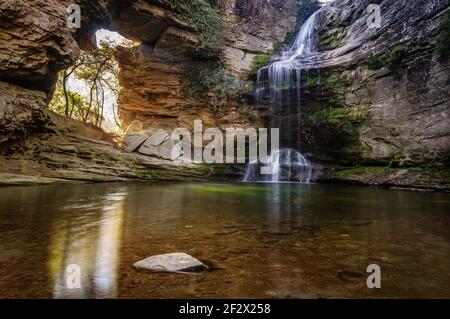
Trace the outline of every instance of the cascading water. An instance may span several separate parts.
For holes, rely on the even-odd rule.
[[[257,74],[257,80],[256,99],[258,104],[262,93],[263,93],[268,82],[270,93],[270,105],[281,107],[283,102],[284,93],[291,88],[293,83],[297,82],[297,97],[300,97],[301,70],[307,66],[312,67],[317,66],[320,62],[315,29],[317,20],[321,10],[319,10],[309,17],[309,18],[301,27],[294,41],[287,49],[283,50],[277,60],[272,63],[267,67],[260,69]],[[258,169],[260,165],[257,161],[249,163],[243,182],[265,181],[266,182],[290,182],[309,183],[312,176],[312,166],[300,152],[290,148],[288,149],[274,150],[272,151],[269,162],[272,168],[273,175],[260,175]],[[297,101],[298,113],[300,115],[300,100]],[[283,123],[279,122],[277,127],[281,127]]]
[[[280,149],[282,150],[273,151],[270,156],[269,163],[271,165],[273,174],[271,175],[260,175],[258,171],[260,165],[256,161],[249,164],[244,178],[244,182],[254,182],[258,181],[265,182],[288,182],[309,183],[312,176],[312,170],[311,166],[304,156],[299,152],[293,149]]]
[[[318,51],[317,41],[316,41],[314,32],[316,19],[320,11],[317,11],[303,24],[295,40],[289,48],[281,53],[280,60],[272,63],[268,69],[268,73],[271,92],[276,94],[289,87],[294,79],[293,76],[295,74],[297,82],[300,82],[298,77],[300,76],[301,68],[297,60],[300,58],[310,58],[317,55]],[[261,86],[259,82],[257,86]],[[257,71],[262,73],[262,70]]]

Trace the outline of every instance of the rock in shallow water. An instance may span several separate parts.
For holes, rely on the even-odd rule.
[[[210,268],[204,264],[197,259],[187,254],[183,253],[171,253],[153,256],[137,262],[132,266],[138,270],[142,270],[164,272],[188,272],[192,271],[205,270]]]

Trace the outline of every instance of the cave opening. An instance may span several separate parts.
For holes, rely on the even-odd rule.
[[[103,29],[98,29],[95,34],[96,48],[90,51],[82,51],[80,56],[74,64],[59,73],[53,97],[49,105],[49,109],[59,114],[87,124],[92,125],[109,133],[120,133],[122,128],[119,112],[118,100],[120,91],[119,78],[119,65],[115,57],[114,51],[119,46],[124,46],[128,47],[136,45],[136,43],[124,37],[120,34],[116,32]]]

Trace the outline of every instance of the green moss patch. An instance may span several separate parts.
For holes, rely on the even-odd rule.
[[[391,48],[391,49],[387,54],[385,58],[386,63],[385,61],[387,67],[391,70],[396,70],[400,68],[403,64],[407,54],[406,46],[403,44],[398,44]]]
[[[356,166],[358,167],[347,168],[338,170],[334,173],[336,176],[343,177],[357,176],[366,175],[372,175],[379,174],[392,173],[396,170],[388,167],[366,166]]]
[[[262,68],[268,65],[270,61],[271,55],[271,54],[267,53],[269,54],[264,54],[258,55],[254,57],[251,72],[251,74],[255,74]]]
[[[320,44],[321,50],[330,50],[334,49],[338,47],[342,44],[346,37],[347,36],[345,28],[336,28],[325,33],[321,38]]]
[[[440,32],[437,40],[436,51],[440,58],[447,60],[450,56],[450,13],[448,13],[441,24],[440,28]]]
[[[339,127],[342,127],[346,125],[350,125],[356,123],[360,123],[368,118],[367,113],[360,108],[356,107],[350,107],[334,108],[329,106],[319,111],[309,115],[309,121],[314,124],[324,123],[332,125]]]
[[[224,41],[224,36],[226,28],[226,25],[221,18],[217,9],[206,0],[161,0],[161,2],[165,4],[175,12],[180,19],[187,21],[190,25],[196,29],[196,32],[199,37],[203,47],[208,50],[213,54],[217,54]]]
[[[371,55],[368,59],[367,61],[367,65],[370,70],[376,70],[381,69],[384,65],[383,61],[379,57]]]

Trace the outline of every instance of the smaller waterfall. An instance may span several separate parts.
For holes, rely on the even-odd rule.
[[[248,165],[243,182],[287,182],[310,183],[312,177],[313,169],[311,165],[301,153],[293,149],[283,149],[281,150],[273,151],[271,154],[268,165],[270,164],[272,168],[272,175],[264,175],[260,174],[260,168],[262,164],[255,161],[252,162]]]
[[[271,64],[268,69],[269,79],[272,91],[282,90],[288,88],[293,80],[293,74],[298,75],[296,71],[300,69],[300,66],[298,66],[296,60],[305,57],[310,57],[318,53],[318,47],[314,32],[317,18],[319,14],[320,10],[309,17],[307,21],[302,26],[295,40],[288,49],[282,52],[279,60]],[[300,78],[296,78],[297,82],[299,82]]]

